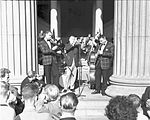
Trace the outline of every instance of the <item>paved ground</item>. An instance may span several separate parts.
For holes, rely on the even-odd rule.
[[[93,90],[89,88],[89,85],[87,84],[82,84],[81,88],[80,86],[80,92],[78,87],[75,92],[75,93],[79,95],[81,92],[81,90],[83,90],[81,95],[77,98],[79,98],[79,103],[77,109],[75,113],[76,118],[79,120],[108,120],[106,116],[105,115],[105,108],[108,103],[108,102],[110,99],[111,98],[107,96],[103,96],[100,94],[94,94],[94,95],[90,93],[93,91]]]

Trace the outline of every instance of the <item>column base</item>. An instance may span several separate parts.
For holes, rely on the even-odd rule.
[[[110,78],[110,82],[115,85],[127,86],[136,87],[143,87],[150,86],[150,76],[122,76],[112,75]]]
[[[146,88],[147,87],[135,87],[123,86],[115,85],[111,85],[106,89],[105,93],[106,91],[106,95],[107,93],[108,95],[113,97],[117,95],[126,95],[126,96],[130,94],[136,94],[141,97],[144,92]]]
[[[136,94],[140,96],[141,97],[145,90],[147,86],[150,86],[150,77],[132,77],[122,76],[118,76],[112,75],[110,78],[111,86],[108,87],[106,91],[107,94],[111,96],[122,95]]]

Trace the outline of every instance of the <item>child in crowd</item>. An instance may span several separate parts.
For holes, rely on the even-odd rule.
[[[39,112],[46,112],[50,113],[53,117],[58,118],[61,116],[61,110],[59,106],[59,90],[57,86],[53,84],[47,84],[43,89],[41,94],[40,94],[38,98],[39,98],[37,102],[36,103],[36,111]]]
[[[75,116],[74,115],[76,108],[78,104],[78,100],[75,94],[76,93],[70,92],[69,92],[65,94],[60,97],[60,104],[62,112],[62,116],[61,116],[60,120],[76,120]]]

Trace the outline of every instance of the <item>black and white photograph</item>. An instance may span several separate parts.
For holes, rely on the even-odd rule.
[[[0,115],[0,120],[149,120],[150,118],[150,9],[150,0],[0,0]]]

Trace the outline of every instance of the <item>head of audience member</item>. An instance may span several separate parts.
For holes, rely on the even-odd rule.
[[[128,97],[128,98],[132,103],[133,101],[133,105],[137,110],[141,105],[141,99],[138,95],[134,94],[130,94]]]
[[[0,77],[1,81],[9,82],[9,78],[10,70],[6,68],[1,68],[0,71]]]
[[[30,82],[34,79],[36,78],[36,72],[34,71],[29,71],[27,74],[28,78]]]
[[[0,102],[3,102],[1,101],[6,102],[7,102],[7,101],[9,94],[9,84],[8,83],[4,81],[0,81]]]
[[[76,93],[70,92],[69,92],[65,94],[60,97],[60,106],[62,110],[62,112],[64,112],[73,113],[73,115],[75,111],[78,104],[78,99],[75,94]]]
[[[109,103],[106,107],[105,111],[106,115],[109,120],[136,120],[137,116],[137,111],[135,107],[134,107],[132,102],[125,96],[117,96],[113,98],[109,101]]]
[[[0,81],[0,99],[2,99],[6,101],[7,103],[11,104],[12,103],[16,103],[17,102],[16,99],[17,93],[14,87],[10,86],[9,83],[8,83],[4,81]]]
[[[44,88],[44,92],[46,96],[46,100],[49,101],[53,101],[57,100],[57,99],[59,96],[59,91],[60,93],[59,89],[56,85],[52,84],[47,84]]]
[[[30,84],[26,84],[23,88],[22,93],[23,100],[25,101],[25,106],[28,105],[34,105],[37,100],[37,96],[39,91],[38,85],[33,83],[28,83]]]

